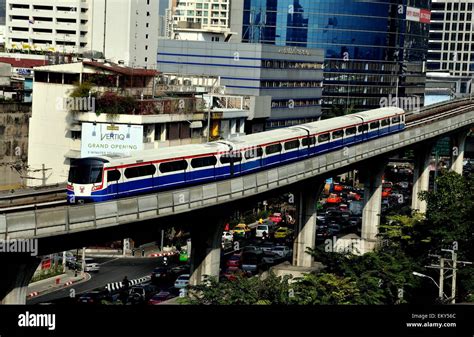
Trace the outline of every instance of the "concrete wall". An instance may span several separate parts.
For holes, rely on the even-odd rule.
[[[31,115],[31,104],[8,103],[4,103],[0,105],[0,189],[13,188],[20,183],[20,178],[18,173],[12,171],[8,163],[15,162],[22,159],[26,161],[28,152],[28,131],[29,119]]]
[[[32,170],[42,169],[42,164],[46,164],[46,168],[52,169],[46,172],[46,184],[62,183],[66,181],[68,173],[69,163],[65,156],[70,149],[77,148],[68,130],[68,125],[72,124],[72,114],[64,110],[58,104],[58,99],[62,99],[69,96],[73,86],[69,85],[35,82],[34,85],[34,96],[40,99],[33,99],[32,110],[32,116],[30,120],[29,131],[29,151],[28,164]],[[42,184],[41,180],[28,180],[28,186],[37,186]],[[29,175],[38,179],[41,179],[43,172],[31,172]]]

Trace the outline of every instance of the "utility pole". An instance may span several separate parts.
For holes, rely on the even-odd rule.
[[[452,280],[451,299],[451,304],[454,304],[455,302],[456,290],[456,276],[457,258],[457,254],[455,250],[453,248],[452,253],[452,265],[453,269],[452,276]]]
[[[473,262],[463,261],[458,261],[457,256],[457,242],[453,242],[453,249],[441,249],[441,251],[447,252],[451,252],[451,259],[445,258],[439,255],[429,255],[429,256],[438,258],[440,262],[439,265],[424,266],[428,268],[439,269],[440,273],[439,286],[439,299],[444,302],[444,296],[449,300],[451,304],[455,304],[456,292],[456,276],[458,268],[458,264],[467,265],[471,265]],[[446,279],[451,278],[451,297],[449,298],[445,295],[443,290],[444,288],[445,270],[450,270],[453,272],[451,274],[446,276]]]
[[[442,257],[440,257],[440,272],[439,289],[439,297],[442,301],[443,298],[444,291],[444,265],[445,259]]]

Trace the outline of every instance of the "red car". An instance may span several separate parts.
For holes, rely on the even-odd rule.
[[[161,291],[149,299],[148,304],[151,305],[157,305],[161,303],[170,299],[174,298],[174,295],[169,292],[163,291]]]
[[[340,203],[342,202],[342,198],[336,194],[332,194],[332,192],[327,199],[327,203]]]
[[[241,263],[241,259],[240,255],[234,254],[227,261],[226,265],[228,268],[228,270],[235,270],[240,268]]]
[[[236,280],[239,276],[246,276],[246,275],[243,271],[239,270],[230,270],[228,269],[223,275],[227,280],[232,281]]]
[[[276,224],[277,224],[282,221],[282,217],[281,213],[275,213],[269,217],[269,220]]]

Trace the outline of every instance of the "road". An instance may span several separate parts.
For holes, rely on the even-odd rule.
[[[159,265],[160,258],[126,258],[102,259],[96,258],[95,260],[101,264],[100,272],[96,273],[91,273],[91,280],[47,294],[27,300],[27,305],[32,305],[42,303],[46,303],[60,299],[69,297],[71,288],[75,290],[76,294],[87,292],[95,289],[105,287],[107,283],[118,282],[122,281],[125,275],[130,280],[150,275],[154,268]]]

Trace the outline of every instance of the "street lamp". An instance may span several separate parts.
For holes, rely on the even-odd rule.
[[[431,277],[427,275],[421,273],[415,272],[411,273],[415,276],[416,276],[424,278],[428,278],[432,280],[435,284],[439,290],[439,297],[442,301],[444,296],[445,297],[448,298],[444,293],[443,291],[435,280]]]

